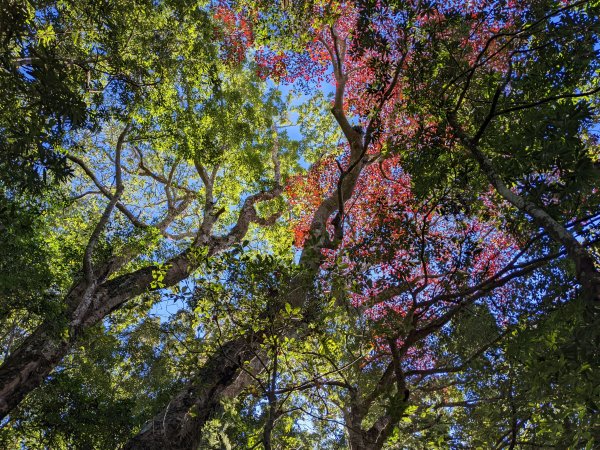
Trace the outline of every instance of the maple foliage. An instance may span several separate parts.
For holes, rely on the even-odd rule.
[[[498,228],[500,221],[497,217],[491,222],[461,214],[455,216],[440,214],[440,202],[430,199],[433,206],[414,197],[410,177],[402,168],[402,159],[389,151],[389,147],[417,142],[421,146],[429,146],[432,139],[440,139],[437,125],[431,116],[415,113],[410,108],[411,100],[405,97],[406,88],[400,78],[414,60],[424,56],[413,49],[418,46],[417,37],[408,35],[413,20],[422,30],[431,27],[434,34],[438,28],[448,32],[443,23],[448,16],[457,15],[470,19],[469,33],[478,39],[469,41],[467,60],[472,63],[490,37],[498,32],[501,21],[504,30],[511,29],[511,20],[520,13],[514,5],[508,5],[487,21],[480,18],[490,5],[485,2],[458,2],[421,11],[417,5],[408,4],[404,10],[394,12],[380,4],[367,17],[359,5],[340,5],[334,25],[313,31],[315,36],[308,44],[308,52],[316,65],[325,65],[327,61],[343,61],[346,90],[345,103],[347,111],[366,135],[368,166],[362,173],[351,198],[345,200],[343,241],[334,253],[327,251],[329,264],[339,255],[345,255],[344,262],[364,286],[364,293],[355,295],[355,303],[362,304],[400,280],[426,297],[440,287],[451,291],[466,279],[473,284],[495,275],[518,250],[516,243]],[[295,245],[301,248],[308,236],[313,213],[323,199],[336,193],[339,178],[349,166],[349,150],[342,144],[337,156],[328,156],[313,165],[306,176],[299,175],[289,180],[287,194],[297,214],[294,224]],[[383,311],[406,312],[408,305],[400,306],[397,298],[394,306],[386,307],[386,302],[370,307]],[[362,34],[354,30],[361,25],[361,21],[368,21],[369,30]],[[449,142],[452,137],[447,129],[440,131],[449,135],[441,137]],[[272,61],[282,64],[282,54],[277,54]],[[492,69],[505,70],[505,65],[498,63]],[[432,252],[436,252],[419,261],[417,256]],[[293,62],[297,56],[292,54],[287,60]],[[395,299],[386,301],[390,306]],[[336,82],[334,73],[329,76]]]
[[[457,203],[451,201],[452,189],[424,194],[414,192],[415,185],[404,161],[433,147],[449,154],[456,153],[460,132],[443,114],[419,106],[418,99],[429,97],[431,89],[441,89],[440,109],[460,77],[467,76],[466,86],[459,86],[459,105],[464,99],[473,73],[479,69],[491,80],[513,76],[521,43],[514,37],[524,33],[531,13],[530,5],[526,2],[460,1],[439,4],[423,2],[364,2],[331,4],[326,19],[320,6],[314,6],[302,52],[275,50],[259,44],[256,54],[261,76],[271,72],[275,79],[293,83],[311,80],[320,86],[324,66],[332,65],[327,77],[337,93],[332,108],[340,107],[351,120],[363,146],[359,159],[353,153],[352,142],[344,143],[311,166],[307,174],[289,178],[286,193],[295,213],[293,224],[295,246],[301,249],[315,237],[310,235],[315,214],[325,199],[337,197],[340,211],[328,218],[328,234],[333,237],[333,246],[323,249],[323,270],[353,282],[345,284],[350,293],[345,300],[373,323],[373,362],[377,364],[393,359],[394,347],[404,349],[403,370],[425,370],[436,366],[435,356],[423,347],[415,348],[414,334],[398,332],[398,323],[409,317],[411,328],[420,330],[440,328],[460,307],[460,303],[470,304],[473,300],[461,293],[501,280],[487,297],[488,307],[501,326],[508,326],[518,290],[510,277],[502,278],[513,267],[525,264],[522,259],[530,244],[524,235],[507,233],[506,204],[483,184],[481,192]],[[435,71],[444,71],[430,64],[447,41],[452,43],[454,61],[464,73],[449,75],[445,85],[434,85],[439,79]],[[341,197],[342,181],[359,163],[364,165],[349,198]],[[425,80],[422,74],[415,76],[428,63],[433,80]],[[563,2],[557,11],[569,10],[574,2]],[[324,289],[330,293],[334,290],[324,281]],[[551,182],[553,176],[544,176],[544,182]]]

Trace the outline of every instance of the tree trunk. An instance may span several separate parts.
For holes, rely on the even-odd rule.
[[[67,339],[58,339],[50,334],[48,330],[53,330],[52,323],[44,322],[29,336],[25,340],[14,352],[9,355],[0,368],[0,418],[5,417],[28,393],[39,385],[57,364],[66,354],[70,345]]]
[[[349,450],[381,450],[384,444],[389,436],[379,436],[379,438],[375,440],[371,437],[369,432],[361,429],[353,431],[351,430],[348,431],[349,443]]]
[[[352,430],[347,425],[348,435],[348,442],[350,450],[380,450],[387,439],[380,439],[374,440],[368,431],[362,429],[360,423],[353,423]]]
[[[350,450],[371,450],[371,449],[366,442],[365,437],[365,433],[360,429],[356,430],[348,430],[348,444]]]
[[[219,410],[222,399],[235,397],[247,386],[253,382],[252,378],[240,369],[244,362],[253,360],[261,342],[253,338],[243,337],[227,342],[206,362],[197,375],[178,395],[171,400],[165,409],[158,414],[133,438],[125,445],[124,450],[196,450],[202,438],[202,427]]]

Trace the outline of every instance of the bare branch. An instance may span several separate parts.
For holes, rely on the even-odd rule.
[[[121,158],[121,153],[124,139],[130,128],[129,122],[118,137],[115,152],[115,173],[116,189],[115,193],[111,198],[93,232],[89,240],[85,250],[83,263],[85,278],[90,285],[95,283],[92,263],[92,258],[93,252],[101,233],[106,225],[124,190],[124,186],[122,181]]]
[[[102,194],[102,192],[94,190],[90,190],[83,192],[83,193],[69,198],[70,201],[75,201],[80,199],[89,195]]]
[[[81,158],[71,155],[67,155],[66,158],[77,164],[86,174],[92,181],[104,196],[112,202],[113,197],[112,193],[100,182],[94,173]],[[146,228],[149,226],[141,221],[129,210],[121,203],[120,203],[117,198],[116,207],[120,212],[126,216],[133,225],[139,228]]]

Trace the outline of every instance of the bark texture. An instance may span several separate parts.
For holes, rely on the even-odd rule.
[[[153,265],[110,279],[111,275],[136,255],[114,257],[94,271],[93,280],[89,276],[77,282],[64,299],[65,309],[62,315],[54,320],[41,323],[23,343],[5,359],[0,367],[0,420],[19,404],[27,394],[40,385],[78,340],[82,333],[98,323],[113,311],[119,308],[128,301],[142,294],[159,288],[151,286],[159,271],[163,277],[161,287],[172,286],[187,278],[201,263],[194,255],[197,248],[207,248],[208,257],[222,252],[241,240],[246,234],[251,223],[259,221],[266,223],[276,220],[272,218],[266,221],[258,216],[254,205],[258,202],[269,200],[281,194],[282,187],[278,186],[272,190],[252,195],[246,198],[239,214],[237,223],[229,234],[222,236],[210,236],[211,226],[204,229],[204,233],[199,235],[192,246],[159,266]]]
[[[246,377],[240,368],[244,361],[248,361],[252,359],[258,349],[259,341],[243,337],[228,342],[204,364],[195,378],[188,386],[169,402],[166,408],[154,417],[123,449],[128,450],[179,450],[196,449],[201,437],[202,427],[213,415],[219,408],[222,399],[236,396],[252,381],[252,377]]]

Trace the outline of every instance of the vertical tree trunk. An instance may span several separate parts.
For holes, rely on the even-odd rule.
[[[206,362],[197,375],[178,395],[171,400],[165,409],[158,414],[133,438],[125,445],[124,450],[196,450],[202,438],[202,427],[220,408],[221,399],[237,396],[244,388],[253,382],[253,378],[245,375],[240,366],[246,361],[250,361],[255,355],[260,343],[252,337],[239,338],[226,343]]]
[[[379,439],[375,442],[368,432],[360,428],[360,424],[353,423],[353,429],[350,429],[347,425],[348,435],[348,442],[350,450],[381,450],[386,439]]]
[[[361,429],[352,431],[351,429],[348,434],[348,442],[350,450],[370,450],[370,449],[365,442],[365,436]]]

